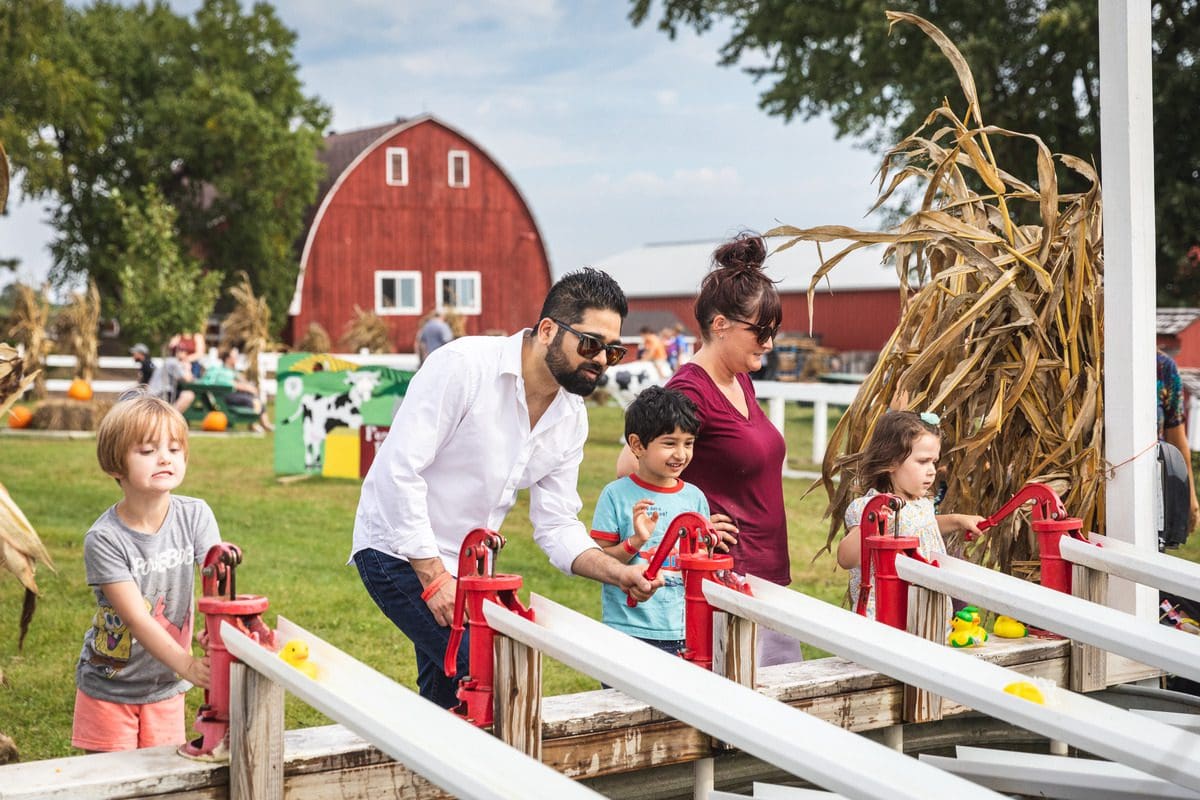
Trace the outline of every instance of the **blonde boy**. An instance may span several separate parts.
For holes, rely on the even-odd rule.
[[[136,390],[123,396],[102,420],[97,435],[97,456],[101,469],[116,480],[124,496],[97,519],[84,538],[84,560],[87,578],[98,607],[84,640],[76,672],[77,691],[71,744],[88,751],[111,751],[184,743],[184,692],[193,685],[208,687],[209,659],[192,655],[194,568],[221,539],[213,513],[205,501],[171,494],[185,478],[188,452],[187,424],[178,411],[165,401]]]

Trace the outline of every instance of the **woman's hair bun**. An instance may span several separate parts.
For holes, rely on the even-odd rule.
[[[733,239],[717,248],[713,255],[713,260],[718,267],[739,272],[747,270],[761,270],[767,254],[766,246],[762,237],[755,233],[747,231],[738,235]]]

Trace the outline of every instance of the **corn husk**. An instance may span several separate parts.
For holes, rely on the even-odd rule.
[[[251,382],[257,384],[260,378],[258,362],[260,354],[275,349],[270,336],[270,309],[265,298],[256,296],[247,273],[241,271],[238,282],[227,290],[235,303],[234,308],[221,324],[222,341],[237,343],[247,362],[246,377]]]
[[[387,353],[393,351],[390,332],[385,322],[375,312],[367,311],[355,304],[354,310],[355,316],[347,325],[338,345],[343,352],[356,353],[364,349],[371,353]]]
[[[958,74],[966,105],[961,115],[947,103],[930,113],[921,128],[888,151],[880,169],[877,207],[902,188],[921,200],[919,209],[888,232],[867,232],[834,225],[805,229],[782,226],[767,234],[792,237],[788,243],[847,241],[851,244],[823,261],[809,288],[810,320],[814,291],[846,254],[871,243],[884,243],[901,282],[902,313],[898,326],[829,441],[819,483],[828,494],[829,546],[840,532],[845,507],[864,489],[855,483],[855,466],[879,418],[890,407],[933,412],[941,416],[943,475],[948,488],[940,511],[989,515],[1029,481],[1046,482],[1059,493],[1072,516],[1082,517],[1084,530],[1095,530],[1103,521],[1102,295],[1101,202],[1098,178],[1090,164],[1068,155],[1053,156],[1037,136],[984,125],[969,68],[951,41],[937,28],[915,15],[888,12],[889,20],[916,25],[939,45]],[[982,539],[970,557],[1011,572],[1014,561],[1027,560],[1037,547],[1017,514]],[[998,165],[988,141],[997,136],[1022,138],[1029,143],[1030,164]],[[1056,169],[1078,172],[1089,188],[1080,194],[1059,194]],[[1026,180],[1019,177],[1028,165],[1036,172]]]
[[[15,348],[6,343],[0,343],[0,424],[3,424],[10,409],[36,381],[41,371],[26,374],[24,358]]]
[[[91,280],[85,293],[73,292],[71,301],[57,314],[56,325],[60,341],[68,352],[73,353],[77,360],[73,376],[88,382],[92,381],[98,369],[98,348],[100,313],[101,309],[99,292],[95,282]]]

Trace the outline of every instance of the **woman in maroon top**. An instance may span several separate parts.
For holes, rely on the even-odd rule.
[[[687,395],[695,404],[700,425],[691,462],[681,477],[704,491],[713,515],[714,527],[735,534],[737,542],[731,546],[736,570],[783,585],[790,584],[790,565],[782,480],[785,445],[782,436],[759,407],[749,373],[760,369],[781,323],[781,302],[773,281],[762,270],[767,251],[762,237],[744,233],[714,251],[714,267],[704,279],[694,307],[703,345],[690,362],[680,367],[666,385]],[[760,666],[801,660],[799,645],[794,639],[760,628],[758,661]],[[617,472],[629,472],[633,465],[623,452]]]

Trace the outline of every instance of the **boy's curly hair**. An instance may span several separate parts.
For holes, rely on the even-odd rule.
[[[625,439],[627,443],[631,434],[636,434],[642,445],[646,446],[656,438],[673,433],[678,429],[690,434],[697,434],[699,427],[695,407],[691,400],[679,391],[658,386],[649,386],[640,392],[625,411]]]

